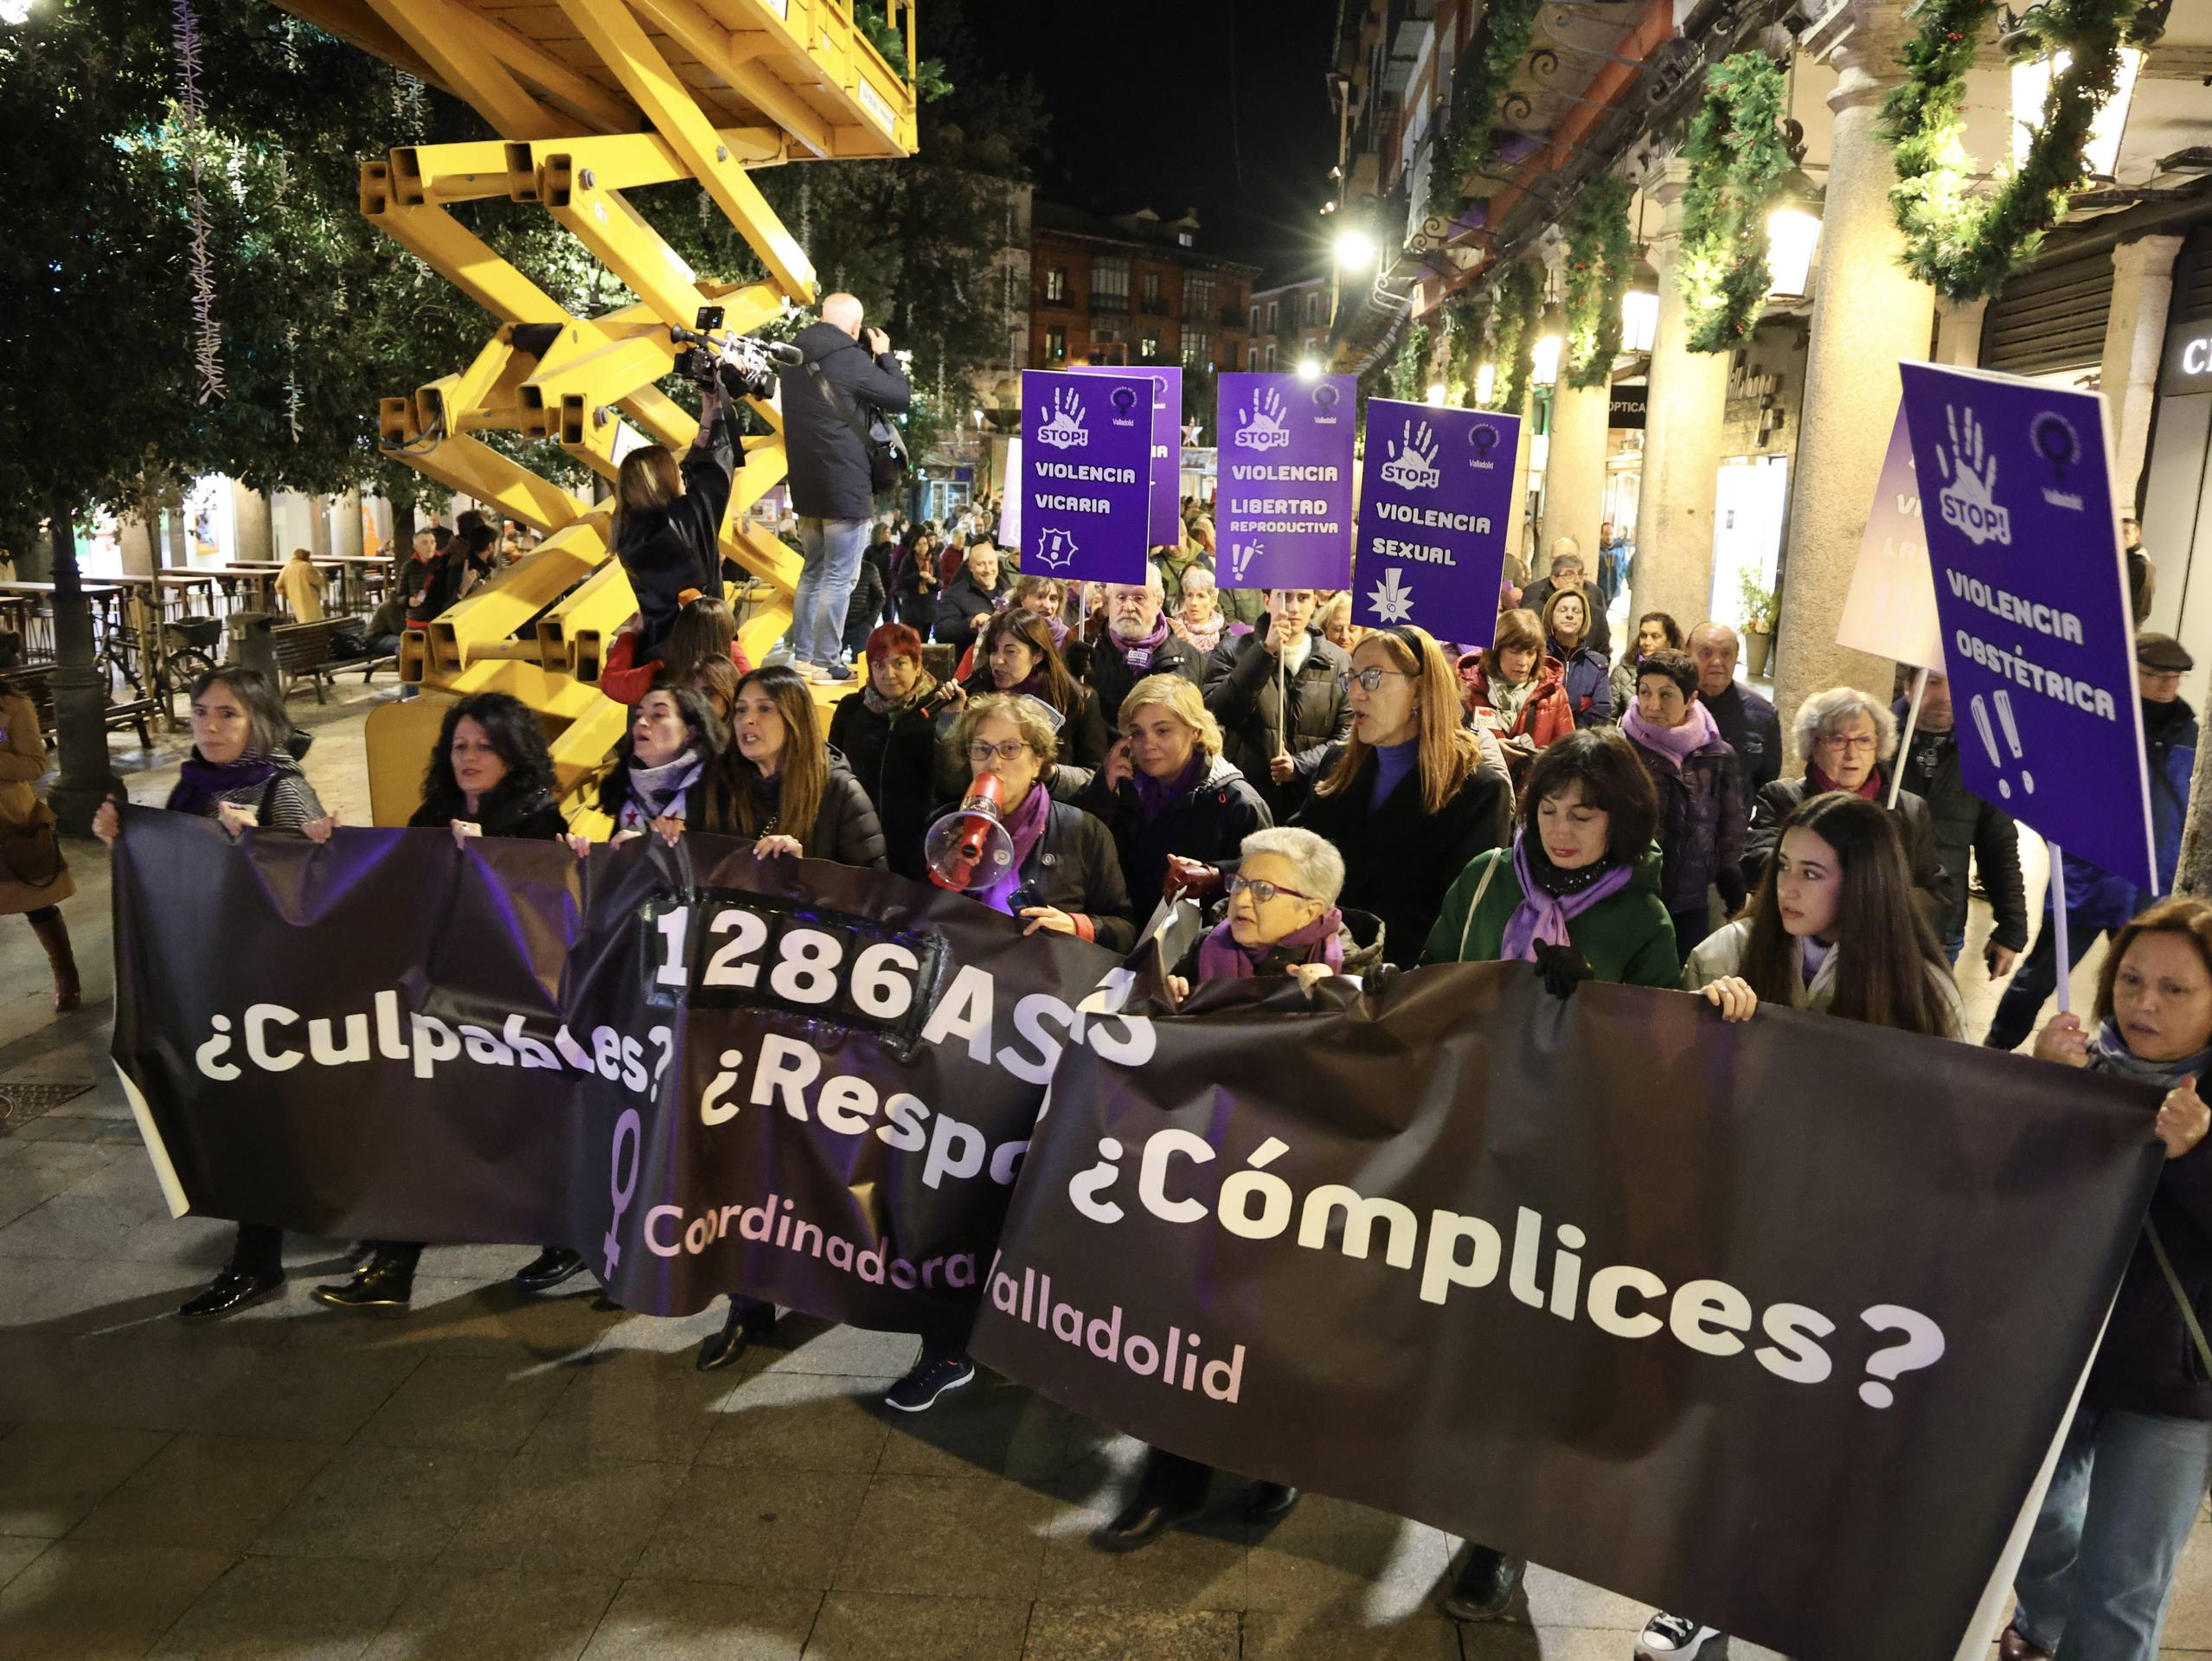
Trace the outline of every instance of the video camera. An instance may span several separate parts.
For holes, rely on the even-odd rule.
[[[796,364],[805,361],[799,349],[785,343],[723,334],[724,307],[703,306],[699,309],[694,330],[671,325],[671,339],[690,349],[678,355],[677,369],[702,389],[718,382],[731,398],[766,397],[775,389],[777,364]]]

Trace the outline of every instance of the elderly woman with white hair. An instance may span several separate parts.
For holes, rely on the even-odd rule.
[[[1840,791],[1888,805],[1888,770],[1899,746],[1896,721],[1888,704],[1857,689],[1845,685],[1807,696],[1796,713],[1793,732],[1796,752],[1804,758],[1805,773],[1797,779],[1777,779],[1761,787],[1754,800],[1750,825],[1745,839],[1742,870],[1747,888],[1756,891],[1778,845],[1783,828],[1803,800],[1827,792]],[[1953,897],[1938,853],[1932,815],[1922,797],[1901,790],[1892,811],[1913,879],[1916,903],[1933,924],[1941,918]]]
[[[1179,1004],[1197,983],[1267,976],[1293,976],[1306,986],[1331,974],[1370,972],[1382,961],[1381,921],[1369,914],[1343,912],[1337,904],[1346,876],[1343,857],[1330,842],[1307,830],[1284,826],[1257,830],[1243,839],[1226,904],[1169,978],[1169,991]],[[1132,1496],[1113,1518],[1093,1531],[1091,1542],[1101,1551],[1132,1552],[1205,1511],[1215,1472],[1211,1466],[1156,1447],[1149,1450]],[[1269,1525],[1286,1516],[1299,1498],[1298,1489],[1271,1482],[1244,1484],[1240,1506],[1244,1522]]]

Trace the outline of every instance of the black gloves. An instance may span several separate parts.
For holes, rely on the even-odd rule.
[[[1724,867],[1716,875],[1715,883],[1727,912],[1732,916],[1741,909],[1747,896],[1747,886],[1740,869],[1733,867]]]
[[[1581,982],[1594,978],[1589,964],[1570,946],[1539,944],[1535,946],[1535,972],[1550,994],[1563,998],[1569,997]]]

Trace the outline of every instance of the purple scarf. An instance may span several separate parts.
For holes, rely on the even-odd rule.
[[[214,818],[220,800],[234,792],[261,787],[275,776],[279,770],[275,763],[258,752],[247,750],[233,764],[215,764],[203,760],[196,747],[181,766],[179,780],[165,804],[170,810]]]
[[[1178,800],[1198,786],[1209,759],[1202,753],[1194,753],[1190,761],[1177,777],[1164,780],[1157,779],[1139,769],[1132,773],[1132,779],[1144,823],[1151,824]]]
[[[1138,640],[1126,640],[1107,629],[1107,638],[1130,669],[1141,676],[1151,672],[1157,651],[1169,637],[1170,631],[1168,619],[1163,614],[1150,634]]]
[[[1600,877],[1562,895],[1551,894],[1532,875],[1524,832],[1516,832],[1513,843],[1513,867],[1523,890],[1523,899],[1505,924],[1501,944],[1502,959],[1534,961],[1536,945],[1568,946],[1570,920],[1630,884],[1634,872],[1626,863],[1613,865]],[[1548,875],[1554,871],[1548,860],[1542,861]],[[1558,873],[1570,878],[1578,873]]]
[[[1034,785],[1022,804],[1003,822],[1012,845],[1013,859],[1006,873],[988,887],[970,891],[970,896],[1003,914],[1014,915],[1014,900],[1022,885],[1022,872],[1048,820],[1051,796],[1041,780]]]
[[[1259,962],[1270,952],[1287,948],[1307,948],[1300,962],[1325,964],[1333,972],[1340,970],[1343,960],[1341,911],[1332,906],[1311,923],[1282,937],[1272,945],[1247,948],[1234,940],[1230,922],[1225,920],[1209,933],[1200,942],[1198,966],[1200,981],[1255,977]]]
[[[1719,736],[1715,721],[1702,700],[1691,704],[1686,720],[1673,728],[1656,727],[1645,720],[1638,705],[1632,702],[1622,721],[1623,732],[1639,747],[1666,760],[1678,773],[1687,756]]]

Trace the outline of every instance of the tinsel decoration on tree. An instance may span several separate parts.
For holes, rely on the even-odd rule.
[[[1623,334],[1623,303],[1632,260],[1629,210],[1635,189],[1629,181],[1607,174],[1591,180],[1573,203],[1563,224],[1568,244],[1565,278],[1565,374],[1570,387],[1580,389],[1609,384]]]
[[[1677,279],[1686,302],[1689,349],[1707,353],[1730,350],[1750,338],[1772,283],[1766,256],[1766,218],[1775,189],[1792,163],[1779,126],[1786,93],[1783,71],[1760,52],[1744,52],[1723,60],[1709,72],[1705,96],[1683,152],[1689,170]]]
[[[205,108],[200,87],[201,45],[196,20],[189,0],[173,0],[173,28],[178,79],[178,122],[188,160],[189,183],[187,202],[193,312],[196,334],[196,357],[199,380],[197,400],[202,404],[228,394],[221,356],[221,330],[215,311],[216,299],[209,244],[210,227],[202,185],[202,153],[206,145]]]
[[[2012,40],[2016,52],[2035,58],[2067,53],[2068,65],[2049,80],[2039,125],[2020,162],[2001,166],[1987,194],[1969,193],[1974,169],[1963,144],[1965,82],[1987,27],[1998,15],[1997,0],[1925,0],[1918,33],[1901,55],[1907,74],[1883,104],[1882,131],[1892,147],[1899,181],[1889,196],[1895,218],[1907,240],[1904,263],[1912,274],[1954,303],[1992,296],[2034,256],[2045,234],[2064,216],[2070,195],[2087,181],[2086,146],[2095,117],[2117,90],[2121,46],[2155,31],[2164,10],[2134,0],[2049,0],[2027,10]]]

